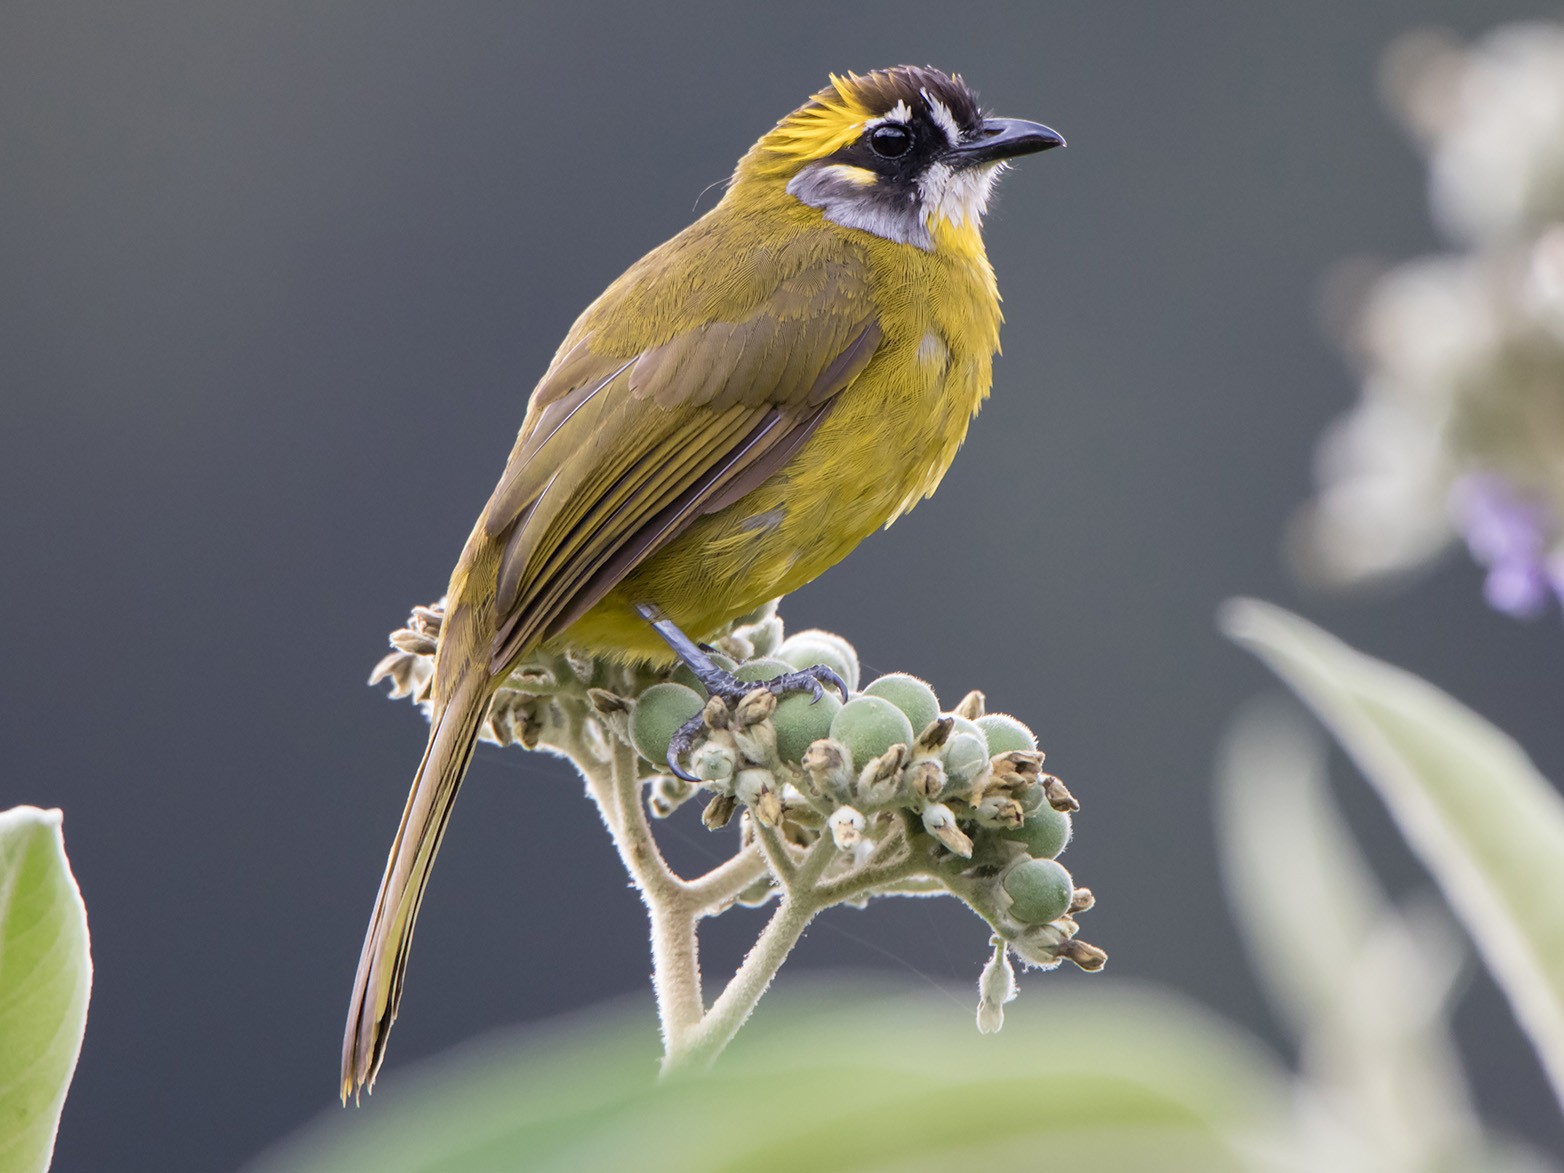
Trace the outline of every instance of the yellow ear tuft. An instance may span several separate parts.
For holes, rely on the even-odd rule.
[[[844,76],[830,74],[830,85],[783,119],[754,146],[749,159],[758,171],[773,175],[787,173],[808,162],[826,157],[853,141],[861,131],[864,123],[875,115],[861,98],[861,77],[850,73]]]

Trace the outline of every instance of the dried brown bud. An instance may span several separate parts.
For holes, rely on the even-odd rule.
[[[597,712],[604,714],[621,713],[629,712],[632,703],[627,699],[606,689],[596,688],[589,688],[587,696]]]
[[[702,814],[702,821],[708,829],[715,830],[726,826],[731,819],[737,807],[737,800],[732,795],[715,795],[708,804]]]
[[[1095,904],[1095,898],[1090,889],[1085,887],[1075,887],[1073,893],[1071,903],[1068,910],[1071,915],[1089,911]]]
[[[764,686],[753,690],[740,699],[732,715],[732,724],[735,729],[744,729],[770,718],[775,711],[778,701],[777,695]]]
[[[402,629],[391,634],[390,642],[393,647],[402,652],[420,656],[433,656],[437,649],[437,640],[421,631]]]
[[[1012,798],[996,793],[984,797],[974,808],[974,817],[984,825],[1009,829],[1019,828],[1024,821],[1024,813],[1019,802]]]
[[[946,782],[944,771],[938,759],[924,758],[913,762],[904,770],[903,781],[912,795],[927,800],[937,799],[944,789]]]
[[[1012,796],[1040,778],[1042,755],[1035,751],[1010,751],[994,755],[990,760],[989,779],[984,791],[991,793],[997,790]]]
[[[986,713],[986,697],[980,690],[972,690],[962,699],[952,711],[957,716],[976,721]]]
[[[930,723],[918,734],[913,749],[914,756],[933,753],[943,747],[950,737],[954,728],[954,721],[951,717],[943,716]]]
[[[762,790],[753,808],[757,819],[766,826],[777,827],[781,822],[783,811],[782,801],[775,790],[767,788]]]
[[[1050,806],[1059,811],[1074,812],[1080,809],[1077,801],[1059,778],[1053,775],[1043,775],[1041,779],[1045,796]]]
[[[896,744],[878,757],[871,760],[859,773],[856,788],[858,796],[866,805],[874,806],[892,801],[898,797],[901,784],[900,779],[901,771],[907,760],[907,749],[906,745]]]
[[[727,729],[730,722],[730,712],[726,703],[720,696],[711,696],[706,703],[702,715],[709,730]]]
[[[1094,972],[1102,969],[1108,960],[1108,955],[1104,950],[1075,938],[1071,938],[1061,943],[1055,950],[1058,957],[1070,961],[1084,971]]]
[[[818,796],[833,795],[844,797],[851,781],[851,772],[845,751],[839,743],[829,739],[820,739],[811,744],[802,757],[801,762],[804,783],[808,790]]]
[[[945,804],[933,803],[925,808],[922,815],[922,822],[926,831],[937,839],[953,853],[964,858],[970,858],[973,846],[970,838],[963,833],[957,825],[953,812]]]

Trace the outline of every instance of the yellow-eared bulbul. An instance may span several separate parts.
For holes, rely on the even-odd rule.
[[[451,574],[432,685],[430,737],[392,847],[361,954],[346,1027],[341,1073],[343,1098],[373,1082],[395,1016],[420,900],[493,693],[520,660],[541,648],[568,648],[627,661],[668,662],[700,640],[760,604],[806,584],[936,488],[988,391],[1001,318],[999,298],[979,228],[993,185],[1009,159],[1064,144],[1057,132],[1037,123],[985,116],[964,81],[931,68],[899,67],[838,78],[778,123],[744,155],[718,205],[618,278],[576,321],[533,393],[511,455]],[[732,687],[707,660],[701,679],[714,691]],[[776,682],[778,687],[820,687],[806,677]]]

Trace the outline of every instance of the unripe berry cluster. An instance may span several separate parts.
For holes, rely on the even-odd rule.
[[[700,792],[705,798],[702,822],[714,831],[738,819],[742,826],[740,854],[760,850],[764,867],[704,916],[729,904],[762,905],[782,894],[818,909],[881,895],[947,893],[965,902],[992,927],[995,950],[980,984],[979,1027],[998,1030],[1004,1002],[1015,994],[1009,955],[1048,969],[1066,960],[1091,971],[1102,967],[1107,955],[1076,937],[1076,917],[1093,899],[1056,860],[1070,842],[1077,802],[1059,778],[1043,771],[1044,756],[1031,729],[1015,717],[986,711],[983,693],[973,691],[948,711],[926,681],[898,672],[864,682],[856,651],[844,638],[818,629],[786,636],[772,605],[744,618],[718,640],[712,657],[719,667],[756,687],[735,701],[708,696],[688,666],[661,671],[559,653],[539,655],[516,670],[496,695],[482,735],[488,741],[552,750],[571,759],[589,782],[615,756],[614,745],[633,747],[631,775],[652,815],[665,819]],[[425,705],[444,605],[417,608],[370,681],[390,680],[393,694]],[[773,692],[767,681],[819,665],[829,667],[849,690],[845,703],[833,693]],[[685,757],[694,782],[671,776],[666,761],[671,740],[697,717],[701,731]],[[806,892],[795,883],[812,858],[817,864]]]

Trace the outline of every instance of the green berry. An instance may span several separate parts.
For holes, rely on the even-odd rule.
[[[864,695],[881,697],[889,701],[906,714],[916,735],[940,716],[939,701],[932,688],[924,681],[908,674],[897,673],[880,677],[862,689]]]
[[[813,741],[829,737],[834,717],[844,708],[833,689],[828,691],[816,702],[807,692],[789,694],[780,700],[773,716],[777,737],[778,756],[782,760],[797,763]]]
[[[1029,728],[1014,717],[1004,714],[989,714],[978,719],[976,723],[983,732],[987,741],[990,756],[1014,751],[1032,752],[1037,749],[1037,739]]]
[[[1000,832],[1003,838],[1025,843],[1028,855],[1036,859],[1052,859],[1061,854],[1069,842],[1072,834],[1072,821],[1069,813],[1055,810],[1044,801],[1034,810],[1029,813],[1021,827]]]
[[[863,696],[853,699],[838,711],[831,723],[829,735],[841,743],[850,751],[856,769],[862,769],[868,762],[884,753],[896,743],[911,745],[914,735],[909,720],[901,710],[883,698]]]
[[[980,734],[963,733],[953,733],[943,748],[942,759],[945,770],[949,778],[961,786],[970,785],[988,764],[989,759],[986,744]]]
[[[776,654],[794,668],[799,670],[823,664],[835,671],[853,692],[860,683],[860,668],[855,650],[846,640],[832,633],[817,629],[810,629],[790,636],[778,647]]]
[[[649,761],[660,766],[665,762],[670,741],[679,728],[702,711],[706,700],[693,689],[671,681],[652,686],[644,691],[635,702],[630,718],[631,737],[638,751]]]
[[[765,657],[748,660],[734,671],[734,675],[741,681],[762,684],[781,676],[787,675],[795,669],[783,660]]]
[[[680,684],[705,696],[705,689],[688,665],[681,663],[670,676],[670,681]],[[708,653],[713,661],[721,668],[730,672],[734,671],[737,666],[737,662],[722,653]]]
[[[1053,921],[1067,913],[1074,894],[1072,877],[1062,866],[1050,859],[1026,859],[1003,874],[1001,884],[1012,901],[1010,912],[1015,919],[1025,924],[1045,924]]]

